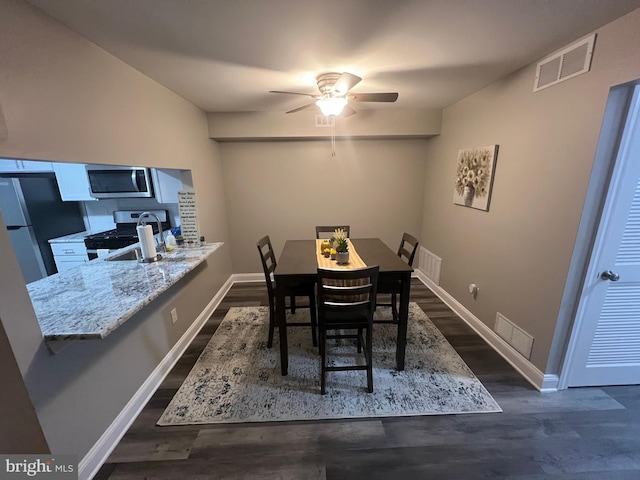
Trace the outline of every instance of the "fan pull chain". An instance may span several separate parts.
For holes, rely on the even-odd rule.
[[[330,117],[331,123],[331,142],[332,152],[331,156],[335,158],[335,128],[336,118],[337,117],[334,116]]]

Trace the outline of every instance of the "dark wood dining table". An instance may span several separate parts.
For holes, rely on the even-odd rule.
[[[316,240],[287,240],[274,271],[276,306],[276,316],[279,333],[281,368],[282,375],[288,375],[288,351],[285,304],[286,291],[288,287],[316,281],[317,271]],[[378,238],[367,238],[363,239],[350,239],[357,253],[368,266],[379,265],[379,281],[400,281],[400,286],[396,355],[396,367],[399,371],[404,369],[408,318],[408,313],[412,267],[403,261],[397,254]]]

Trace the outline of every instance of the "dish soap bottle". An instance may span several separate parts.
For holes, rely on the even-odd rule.
[[[172,232],[169,232],[167,236],[166,241],[167,246],[173,247],[171,248],[173,249],[176,245],[176,239],[173,234]]]

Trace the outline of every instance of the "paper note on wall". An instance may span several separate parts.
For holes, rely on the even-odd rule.
[[[181,230],[181,234],[187,243],[193,242],[193,243],[198,244],[200,238],[197,215],[196,200],[196,195],[194,191],[178,191],[179,209],[179,213]]]

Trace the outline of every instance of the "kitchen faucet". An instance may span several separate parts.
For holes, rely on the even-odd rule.
[[[143,212],[138,219],[137,226],[145,225],[146,223],[143,219],[147,217],[152,217],[156,220],[160,237],[159,240],[156,240],[156,247],[159,251],[166,252],[166,245],[162,229],[162,225],[160,220],[157,215],[151,212]]]

